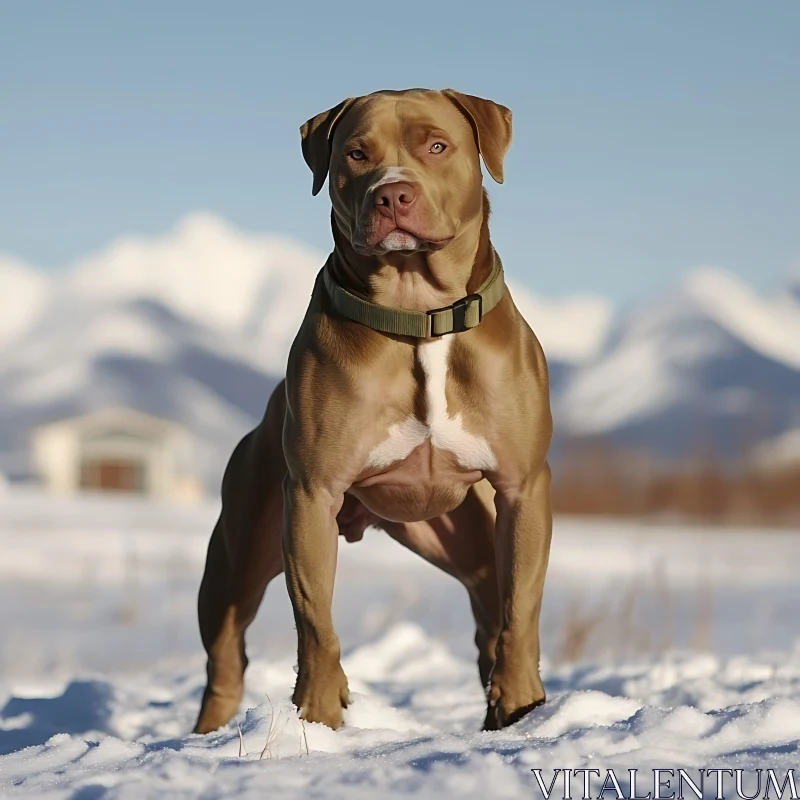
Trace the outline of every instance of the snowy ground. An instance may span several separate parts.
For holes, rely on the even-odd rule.
[[[189,735],[203,685],[203,663],[192,609],[206,542],[216,510],[213,506],[180,509],[106,500],[56,501],[41,495],[14,493],[0,499],[0,797],[56,798],[243,797],[542,797],[531,769],[541,768],[548,784],[555,767],[612,769],[625,778],[629,769],[724,767],[789,769],[800,762],[800,629],[798,574],[800,535],[796,532],[709,530],[558,520],[543,618],[544,678],[550,702],[504,733],[479,733],[484,704],[473,661],[471,624],[464,589],[374,531],[360,543],[341,546],[334,612],[354,701],[339,732],[300,723],[288,703],[294,678],[294,637],[285,587],[276,580],[249,637],[252,660],[240,724],[207,737]],[[573,797],[581,797],[581,780],[574,778]],[[646,777],[640,794],[652,790],[652,778]]]

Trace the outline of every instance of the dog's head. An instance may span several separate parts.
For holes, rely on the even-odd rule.
[[[357,252],[363,255],[381,255],[389,252],[408,253],[445,248],[465,226],[481,217],[483,207],[480,156],[493,179],[503,182],[503,161],[511,141],[511,113],[508,108],[484,99],[451,91],[386,91],[347,100],[307,121],[301,129],[303,155],[313,174],[313,195],[320,191],[327,176],[336,225]]]

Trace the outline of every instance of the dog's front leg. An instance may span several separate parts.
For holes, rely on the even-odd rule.
[[[336,516],[343,502],[343,494],[335,495],[323,489],[308,487],[287,477],[284,487],[285,520],[282,544],[286,581],[293,608],[298,637],[298,673],[293,699],[303,719],[312,722],[321,722],[336,730],[342,723],[342,709],[348,704],[348,686],[340,661],[340,644],[333,626],[331,609],[337,557],[338,535]]]
[[[512,724],[529,711],[545,702],[545,694],[539,673],[539,621],[543,589],[549,554],[552,528],[549,467],[545,463],[542,468],[516,486],[510,487],[499,481],[495,497],[497,513],[495,543],[502,612],[502,626],[496,649],[496,660],[488,689],[488,706],[484,729],[493,730]]]

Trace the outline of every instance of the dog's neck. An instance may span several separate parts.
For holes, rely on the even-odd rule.
[[[410,254],[388,253],[383,255],[365,256],[356,252],[347,238],[339,229],[335,218],[332,214],[332,226],[335,245],[333,264],[334,275],[338,283],[360,297],[382,306],[424,311],[449,305],[478,289],[490,275],[494,266],[494,254],[489,235],[489,203],[484,193],[483,213],[481,217],[463,228],[446,247],[434,252],[422,252]]]

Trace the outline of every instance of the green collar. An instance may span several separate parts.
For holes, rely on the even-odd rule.
[[[332,271],[332,255],[323,268],[324,285],[335,311],[347,318],[380,332],[426,339],[468,330],[477,326],[485,315],[499,303],[506,291],[501,260],[495,252],[494,268],[485,283],[475,292],[446,307],[427,311],[416,311],[382,306],[366,300],[348,291],[337,282]]]

